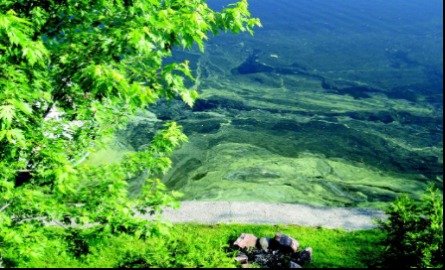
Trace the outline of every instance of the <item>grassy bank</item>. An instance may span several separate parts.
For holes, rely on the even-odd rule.
[[[233,259],[235,254],[227,253],[227,246],[232,242],[243,232],[252,233],[258,236],[272,237],[278,231],[289,235],[300,241],[300,248],[312,247],[314,251],[312,263],[305,266],[313,268],[327,268],[366,267],[374,265],[381,256],[383,249],[378,243],[383,238],[383,234],[378,230],[367,230],[348,232],[341,230],[295,226],[245,225],[218,225],[179,224],[172,226],[169,236],[157,237],[152,237],[145,240],[123,235],[117,237],[104,239],[96,235],[89,235],[86,231],[76,235],[63,233],[57,229],[49,228],[53,236],[53,241],[42,249],[42,255],[23,263],[18,267],[141,267],[237,267]]]

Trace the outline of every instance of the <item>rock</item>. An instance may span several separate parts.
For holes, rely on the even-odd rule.
[[[235,258],[235,261],[239,262],[240,264],[244,264],[248,262],[248,258],[247,255],[241,254],[239,255]]]
[[[287,235],[280,233],[276,233],[275,238],[263,237],[258,238],[252,234],[244,233],[234,242],[234,246],[248,249],[239,250],[235,260],[240,263],[241,268],[251,268],[257,266],[261,268],[303,268],[304,265],[312,261],[312,248],[310,247],[300,251],[297,251],[299,245],[298,241]]]
[[[312,255],[313,251],[311,247],[308,247],[303,251],[298,254],[297,258],[297,262],[300,264],[310,263],[312,260]]]
[[[269,248],[270,238],[262,237],[259,240],[259,245],[263,251],[267,252]]]
[[[271,256],[272,255],[265,253],[267,254],[261,253],[256,255],[255,254],[255,258],[254,262],[259,265],[262,266],[264,266],[268,264],[266,263],[270,260]]]
[[[234,246],[238,246],[239,248],[254,247],[256,246],[258,238],[255,235],[246,233],[242,233],[238,239],[234,242]]]
[[[302,268],[302,266],[292,261],[290,261],[289,266],[289,268]]]
[[[280,247],[284,250],[289,250],[293,252],[293,253],[297,252],[299,245],[298,241],[286,235],[280,233],[276,233],[274,240],[279,243]]]

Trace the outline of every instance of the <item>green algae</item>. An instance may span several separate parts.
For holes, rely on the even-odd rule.
[[[362,207],[381,207],[401,193],[406,193],[418,198],[427,183],[433,180],[439,188],[443,188],[442,177],[443,154],[442,131],[442,105],[431,100],[431,69],[441,70],[434,56],[441,53],[433,40],[424,40],[423,57],[417,51],[405,49],[402,44],[415,41],[419,37],[399,36],[377,30],[365,33],[347,29],[341,34],[323,30],[306,32],[300,28],[293,30],[281,28],[274,21],[269,29],[262,30],[253,37],[247,35],[218,37],[206,47],[206,52],[195,65],[201,98],[192,110],[193,114],[179,120],[191,141],[174,154],[174,168],[163,178],[170,188],[183,192],[186,200],[257,201],[299,203],[318,205]],[[193,115],[208,114],[205,121]],[[393,44],[387,42],[388,38],[397,39]],[[215,118],[210,113],[219,114]]]
[[[303,153],[294,158],[282,156],[248,144],[233,143],[219,144],[204,153],[197,149],[190,150],[192,143],[178,151],[180,155],[184,151],[194,152],[193,158],[188,161],[178,165],[166,177],[168,185],[184,193],[184,200],[229,201],[252,201],[294,203],[302,203],[314,205],[337,206],[371,207],[375,208],[381,206],[386,202],[392,201],[398,193],[403,192],[409,193],[415,197],[419,197],[426,184],[408,179],[405,175],[386,175],[379,171],[362,165],[353,165],[344,160],[338,159],[329,159],[325,157],[308,153]],[[202,156],[206,159],[201,161],[198,156]]]
[[[433,182],[443,191],[443,64],[441,39],[435,32],[442,23],[432,17],[425,21],[410,22],[390,28],[381,23],[392,18],[392,13],[382,12],[380,21],[369,17],[373,24],[364,27],[358,17],[322,17],[323,7],[314,10],[306,10],[314,24],[285,12],[279,17],[272,17],[258,9],[266,26],[252,37],[248,35],[224,35],[211,39],[204,54],[194,51],[176,51],[172,60],[189,59],[196,79],[188,85],[199,90],[201,96],[192,109],[173,101],[166,105],[165,101],[150,109],[154,114],[142,115],[120,134],[120,138],[135,150],[149,142],[153,133],[165,121],[175,120],[181,124],[191,141],[173,154],[173,167],[163,179],[169,188],[183,192],[186,200],[212,200],[294,202],[318,205],[362,207],[381,207],[401,193],[407,193],[417,198],[428,182]],[[299,10],[286,7],[300,4],[282,2],[269,6],[263,1],[254,4],[268,9]],[[290,28],[288,23],[294,20],[298,27]],[[329,28],[326,20],[339,28]],[[401,30],[418,34],[400,34]],[[341,10],[341,5],[329,8]]]

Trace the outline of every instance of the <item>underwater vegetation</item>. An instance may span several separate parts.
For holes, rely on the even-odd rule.
[[[336,206],[379,207],[394,199],[399,193],[407,193],[416,198],[420,198],[420,193],[431,182],[443,191],[443,91],[442,16],[433,3],[423,6],[422,1],[413,1],[409,3],[377,1],[283,1],[256,1],[251,3],[252,13],[262,19],[263,28],[257,30],[253,37],[224,35],[210,40],[203,55],[191,50],[177,52],[173,59],[190,59],[197,81],[188,83],[198,89],[201,95],[193,108],[189,109],[174,101],[167,103],[162,102],[152,111],[155,115],[134,124],[122,134],[135,150],[147,140],[139,134],[151,132],[164,121],[174,120],[181,123],[190,141],[173,154],[174,168],[162,179],[169,187],[185,194],[184,200],[220,200],[281,202]],[[423,14],[414,12],[423,7]]]

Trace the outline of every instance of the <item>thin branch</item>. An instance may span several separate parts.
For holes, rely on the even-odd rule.
[[[8,207],[11,205],[12,201],[8,202],[7,204],[0,208],[0,212],[2,212]]]
[[[65,229],[69,228],[66,226],[66,225],[59,221],[55,219],[52,220],[53,224],[54,224]]]

